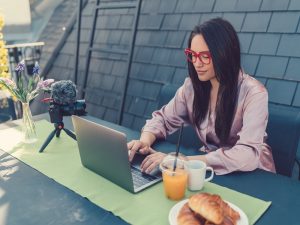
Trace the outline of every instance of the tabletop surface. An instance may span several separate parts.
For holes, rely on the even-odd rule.
[[[91,202],[65,187],[4,152],[0,150],[0,224],[42,224],[61,224],[127,224],[125,221],[109,212],[95,205]],[[271,206],[262,217],[255,223],[259,225],[266,224],[300,224],[299,218],[300,202],[300,182],[284,176],[274,174],[261,170],[254,170],[256,171],[246,173],[238,172],[222,176],[215,176],[213,182],[237,191],[268,201],[272,201]],[[86,118],[126,133],[128,140],[139,137],[139,132],[123,127],[92,117],[88,116]],[[170,151],[176,147],[174,145],[166,142],[160,142],[155,145],[155,148],[166,151]],[[65,126],[72,130],[72,125],[69,117],[64,117]],[[0,130],[13,126],[17,123],[13,121],[0,126]],[[197,152],[193,149],[183,149],[183,153],[190,155]],[[48,118],[48,114],[43,114],[36,117],[37,120]]]

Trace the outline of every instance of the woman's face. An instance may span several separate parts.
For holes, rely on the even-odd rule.
[[[193,64],[196,71],[198,75],[199,80],[202,81],[211,81],[216,80],[215,72],[214,69],[212,59],[210,59],[210,63],[209,64],[205,64],[201,62],[199,58],[197,58],[195,62]],[[197,53],[202,52],[209,51],[209,49],[202,35],[200,34],[194,36],[191,42],[191,50]]]

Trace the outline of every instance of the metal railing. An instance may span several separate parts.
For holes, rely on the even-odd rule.
[[[22,60],[24,60],[26,68],[23,75],[24,79],[28,81],[30,76],[32,76],[33,68],[35,64],[35,62],[39,62],[41,57],[42,51],[43,45],[44,47],[44,42],[36,42],[32,43],[23,43],[17,44],[7,45],[4,47],[8,50],[9,66],[9,71],[12,77],[12,79],[16,80],[17,74],[16,74],[14,69],[18,63]],[[14,103],[14,108],[15,109],[10,109],[10,111],[14,110],[15,114],[16,114],[16,118],[20,118],[22,113],[21,105],[17,103]]]
[[[21,60],[25,60],[26,70],[25,72],[27,76],[33,75],[31,74],[32,70],[36,61],[39,62],[41,57],[42,51],[43,45],[44,47],[44,42],[35,42],[33,43],[23,43],[19,44],[7,45],[4,47],[8,50],[9,64],[10,72],[13,78],[15,78],[14,69],[14,68]]]

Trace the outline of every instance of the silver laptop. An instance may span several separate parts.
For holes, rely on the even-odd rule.
[[[136,154],[132,162],[129,162],[126,135],[120,132],[77,116],[72,115],[72,120],[77,140],[81,161],[85,167],[125,189],[133,193],[136,193],[162,180],[160,173],[153,175],[142,173],[139,166],[145,157],[144,155]]]

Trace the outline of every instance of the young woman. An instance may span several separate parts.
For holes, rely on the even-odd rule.
[[[187,57],[189,77],[185,79],[184,83],[177,91],[173,99],[159,110],[154,112],[151,120],[147,120],[146,124],[143,128],[140,140],[133,140],[127,144],[130,151],[129,159],[131,160],[137,151],[143,154],[149,154],[142,163],[141,167],[144,172],[149,173],[161,162],[165,154],[154,150],[150,147],[157,138],[164,138],[178,129],[182,123],[193,125],[201,141],[204,145],[200,150],[208,154],[202,155],[189,156],[190,159],[200,159],[214,168],[216,174],[225,174],[235,171],[249,171],[259,168],[270,171],[275,172],[275,168],[271,150],[265,141],[267,136],[265,131],[268,119],[268,93],[264,86],[252,77],[246,74],[241,70],[240,57],[240,47],[237,35],[232,25],[219,17],[208,21],[201,25],[195,27],[191,33],[185,53]]]

